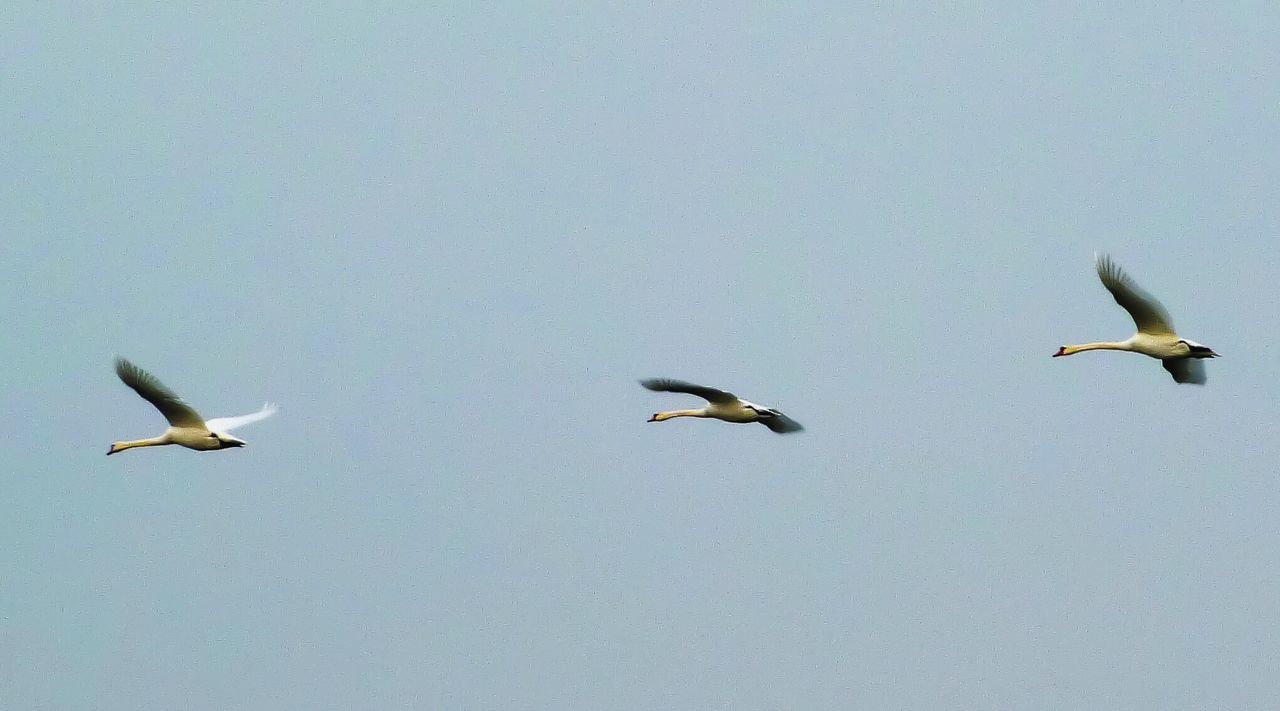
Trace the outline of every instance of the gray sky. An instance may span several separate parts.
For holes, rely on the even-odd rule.
[[[1270,3],[1024,9],[1023,3],[923,9],[817,9],[801,3],[692,3],[581,8],[499,4],[471,10],[3,6],[0,10],[0,359],[8,465],[0,514],[0,707],[19,709],[608,709],[1179,709],[1280,707],[1279,386],[1274,374],[1280,271],[1280,12]],[[1207,387],[1176,386],[1155,361],[1120,353],[1049,359],[1059,344],[1126,337],[1133,327],[1092,274],[1093,250],[1105,250],[1170,308],[1182,333],[1219,350]],[[170,447],[103,456],[110,441],[156,435],[163,420],[111,373],[112,354],[127,355],[214,417],[279,402],[281,415],[244,430],[245,449],[203,454]],[[646,375],[715,384],[785,411],[809,427],[802,436],[690,419],[646,425],[650,413],[694,402],[640,389]]]

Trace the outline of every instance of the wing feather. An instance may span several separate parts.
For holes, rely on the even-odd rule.
[[[1143,290],[1117,265],[1105,253],[1096,256],[1096,268],[1101,281],[1112,295],[1116,302],[1130,314],[1134,321],[1138,331],[1152,335],[1175,334],[1172,321],[1168,313],[1158,300]]]
[[[799,423],[780,412],[772,411],[775,416],[767,418],[761,418],[759,421],[774,432],[782,434],[798,432],[804,430],[803,426]]]
[[[226,432],[267,418],[275,414],[279,410],[274,404],[265,403],[259,411],[245,415],[211,419],[205,424],[211,432]]]
[[[639,381],[642,386],[652,391],[684,393],[701,397],[712,403],[718,403],[725,404],[734,402],[739,399],[731,393],[708,387],[696,385],[679,380],[669,379],[645,379]]]
[[[1162,359],[1162,365],[1173,377],[1176,382],[1202,385],[1206,383],[1207,377],[1203,361],[1199,359],[1187,358],[1180,358],[1176,359]]]
[[[198,413],[155,377],[123,358],[117,358],[115,363],[117,376],[141,397],[155,406],[172,426],[179,427],[205,428],[205,423]]]

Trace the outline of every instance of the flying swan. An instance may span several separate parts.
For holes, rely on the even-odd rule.
[[[801,431],[803,427],[798,423],[777,410],[762,407],[741,399],[730,393],[713,388],[700,386],[677,380],[663,379],[646,379],[639,382],[642,386],[652,391],[686,393],[706,399],[709,404],[703,408],[668,411],[655,413],[648,421],[658,422],[677,417],[692,417],[713,418],[734,423],[760,422],[776,433],[789,433]]]
[[[116,373],[120,379],[161,412],[171,425],[159,437],[130,441],[119,441],[112,444],[106,454],[110,455],[131,448],[176,444],[195,450],[205,451],[244,446],[246,442],[226,433],[231,430],[267,418],[278,410],[273,404],[266,404],[257,412],[235,417],[217,418],[206,421],[179,397],[150,374],[122,358],[115,360]]]
[[[1204,384],[1207,379],[1202,359],[1219,357],[1210,347],[1179,337],[1165,308],[1153,297],[1144,291],[1105,254],[1095,256],[1097,272],[1103,284],[1113,296],[1116,302],[1128,312],[1136,324],[1137,332],[1125,341],[1088,343],[1075,346],[1062,346],[1053,357],[1067,356],[1090,350],[1118,350],[1136,352],[1161,360],[1163,366],[1178,383]]]

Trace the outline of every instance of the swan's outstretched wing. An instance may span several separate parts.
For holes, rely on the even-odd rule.
[[[775,433],[790,433],[802,431],[804,429],[802,425],[778,411],[772,410],[773,416],[757,420],[766,426]]]
[[[1205,384],[1207,380],[1206,371],[1202,359],[1182,358],[1180,359],[1162,359],[1162,365],[1173,377],[1176,383]]]
[[[157,408],[172,426],[179,427],[205,428],[205,423],[199,414],[174,393],[153,376],[123,358],[117,358],[115,363],[117,376],[128,386],[135,390],[137,394]]]
[[[708,387],[700,386],[677,380],[667,379],[646,379],[639,381],[642,386],[653,391],[686,393],[700,397],[712,403],[732,403],[739,399],[731,393]]]
[[[277,407],[270,403],[265,403],[259,411],[249,414],[238,416],[211,419],[205,424],[210,431],[222,433],[268,418],[277,412]]]
[[[1096,255],[1096,268],[1100,279],[1119,305],[1129,312],[1140,332],[1156,335],[1167,334],[1174,334],[1173,324],[1168,313],[1158,300],[1143,290],[1118,266],[1105,254]]]

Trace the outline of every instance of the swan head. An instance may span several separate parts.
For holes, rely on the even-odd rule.
[[[646,422],[658,422],[663,420],[662,413],[654,413]]]
[[[1069,355],[1068,348],[1067,346],[1061,346],[1058,351],[1054,353],[1052,357],[1059,357]]]
[[[106,453],[108,456],[117,452],[120,451],[119,446],[122,443],[118,442],[113,442],[109,447],[108,451]]]

